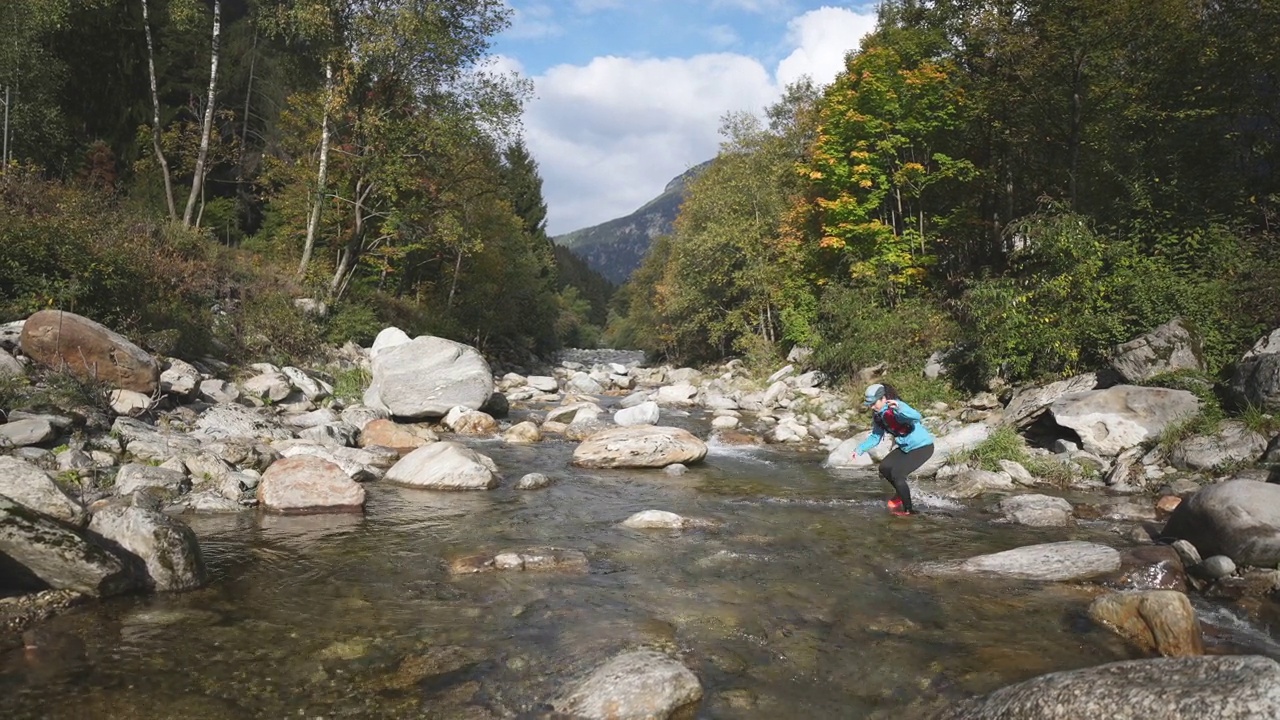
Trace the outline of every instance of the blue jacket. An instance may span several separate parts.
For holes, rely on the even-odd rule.
[[[880,411],[873,411],[872,416],[873,423],[870,436],[857,447],[855,454],[866,452],[880,443],[886,432],[892,435],[898,447],[905,453],[933,444],[934,438],[924,425],[922,415],[903,401],[898,400],[892,413],[888,404]]]

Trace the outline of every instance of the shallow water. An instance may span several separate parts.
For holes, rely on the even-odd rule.
[[[655,471],[587,471],[568,467],[574,443],[551,440],[532,447],[473,443],[497,462],[506,479],[501,489],[480,493],[437,493],[370,483],[365,515],[186,517],[199,535],[215,581],[207,589],[179,595],[115,599],[70,611],[49,626],[83,644],[32,656],[13,650],[0,664],[0,702],[8,718],[533,718],[545,715],[550,700],[591,668],[623,649],[646,644],[676,653],[701,679],[705,692],[699,718],[926,718],[950,700],[1049,672],[1135,657],[1117,638],[1089,624],[1083,613],[1092,594],[1085,588],[970,579],[937,581],[901,572],[915,561],[954,558],[1064,538],[1123,542],[1102,523],[1067,529],[1033,529],[994,525],[982,511],[923,494],[923,517],[903,519],[885,513],[888,487],[868,473],[838,473],[822,469],[819,452],[713,446],[706,463],[677,478]],[[506,573],[453,577],[444,570],[448,557],[548,545],[584,551],[592,567],[585,575]],[[654,508],[721,522],[717,531],[636,531],[618,526],[629,514]],[[1280,648],[1269,632],[1229,612],[1220,623],[1264,653]],[[545,472],[558,482],[544,491],[517,492],[513,482],[526,472]],[[700,418],[679,421],[700,428]]]

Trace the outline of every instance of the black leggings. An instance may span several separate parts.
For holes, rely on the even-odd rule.
[[[930,444],[905,453],[899,448],[895,447],[879,464],[879,473],[885,480],[891,484],[901,499],[903,509],[908,512],[914,512],[907,480],[909,475],[917,470],[927,462],[934,453],[934,445]]]

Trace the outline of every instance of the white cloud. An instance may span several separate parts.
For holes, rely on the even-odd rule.
[[[597,57],[584,66],[559,65],[534,78],[536,97],[527,105],[524,118],[525,139],[539,164],[548,208],[549,232],[560,234],[628,214],[659,194],[668,181],[693,166],[715,156],[720,140],[718,130],[722,116],[734,111],[760,112],[779,97],[784,86],[806,73],[820,83],[829,83],[843,66],[843,57],[874,24],[874,17],[836,8],[822,8],[794,18],[789,25],[787,54],[772,73],[758,59],[735,53],[702,54],[687,58],[660,59]],[[516,67],[513,61],[502,60],[504,69]]]
[[[715,25],[706,30],[705,35],[712,44],[718,48],[728,48],[739,44],[741,39],[737,32],[731,27],[726,25]]]
[[[778,82],[784,86],[806,75],[823,85],[830,83],[843,69],[845,55],[859,46],[861,39],[875,28],[876,18],[874,11],[859,13],[842,8],[824,7],[806,13],[791,20],[788,29],[788,40],[795,49],[779,63],[776,74]]]

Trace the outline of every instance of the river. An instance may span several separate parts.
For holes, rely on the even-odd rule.
[[[956,558],[1038,542],[1078,539],[1124,544],[1106,522],[1042,530],[994,524],[984,512],[923,492],[923,516],[897,519],[884,510],[888,488],[868,472],[838,474],[821,468],[822,452],[713,445],[706,462],[675,478],[657,470],[603,471],[570,468],[573,443],[554,439],[524,448],[487,440],[468,443],[495,460],[506,477],[501,488],[488,492],[440,493],[370,483],[365,515],[184,517],[198,534],[214,580],[206,589],[182,594],[118,598],[74,609],[52,620],[47,630],[78,640],[69,651],[32,657],[14,649],[0,666],[0,711],[8,718],[549,718],[547,702],[592,668],[623,649],[644,645],[672,652],[698,675],[705,690],[699,718],[924,718],[953,698],[989,691],[1039,674],[1136,657],[1118,638],[1086,620],[1089,588],[969,579],[928,580],[903,571],[915,561]],[[549,545],[584,551],[591,564],[587,574],[497,573],[451,577],[445,560],[464,554]],[[1203,607],[1220,626],[1210,651],[1244,647],[1280,658],[1275,638],[1230,609]],[[650,508],[719,521],[716,531],[640,531],[619,527],[629,515]],[[516,491],[514,481],[527,472],[544,472],[557,482],[543,491]],[[707,417],[666,418],[707,436]]]

